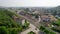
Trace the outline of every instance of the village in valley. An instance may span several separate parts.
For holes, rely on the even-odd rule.
[[[42,8],[39,8],[39,7],[20,7],[20,8],[13,8],[11,7],[11,8],[6,8],[8,11],[11,11],[18,15],[19,17],[16,16],[12,16],[15,21],[18,22],[19,24],[22,24],[25,27],[26,26],[27,28],[20,33],[19,34],[29,34],[29,33],[33,33],[33,34],[60,34],[60,13],[58,9],[60,8],[60,6],[57,7],[52,7],[52,8],[44,8],[42,7]],[[26,24],[25,24],[26,23]],[[25,26],[24,25],[25,25]]]
[[[0,23],[1,21],[0,26],[1,31],[2,30],[1,33],[4,34],[2,32],[8,33],[6,34],[8,34],[9,31],[9,34],[60,34],[60,6],[56,6],[58,7],[49,7],[51,8],[47,7],[49,8],[43,7],[8,7],[0,8]],[[4,30],[5,29],[7,30]],[[5,31],[6,31],[7,32],[5,32]]]
[[[60,0],[0,0],[0,34],[60,34]]]

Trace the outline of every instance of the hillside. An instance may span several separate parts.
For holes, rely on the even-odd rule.
[[[22,31],[22,25],[21,25],[14,21],[12,17],[13,15],[18,16],[16,14],[4,9],[0,9],[0,34],[18,34],[18,32]]]

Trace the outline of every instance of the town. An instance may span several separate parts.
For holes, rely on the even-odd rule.
[[[20,7],[18,8],[18,7],[4,7],[4,8],[0,8],[0,31],[1,31],[1,34],[8,34],[7,30],[9,30],[9,34],[60,34],[60,6],[57,6],[57,7],[50,7],[50,8],[48,7],[47,9],[46,7]],[[4,31],[6,31],[5,33]],[[4,33],[2,33],[3,31]],[[10,20],[10,21],[9,21]],[[6,29],[6,30],[5,30]],[[11,30],[10,30],[11,29]]]

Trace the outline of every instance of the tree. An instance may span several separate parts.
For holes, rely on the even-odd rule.
[[[16,14],[7,10],[2,9],[1,11],[0,9],[0,34],[16,34],[21,31],[22,31],[23,28],[22,25],[18,24],[12,17],[14,15],[18,17]]]
[[[24,28],[25,28],[29,27],[30,23],[26,20],[25,19]]]
[[[37,34],[35,32],[31,31],[27,34]]]
[[[9,34],[9,32],[5,26],[0,26],[0,34]]]

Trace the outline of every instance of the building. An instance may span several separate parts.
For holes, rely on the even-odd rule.
[[[46,22],[50,21],[50,17],[47,16],[47,15],[43,15],[42,14],[41,19],[43,22]]]

